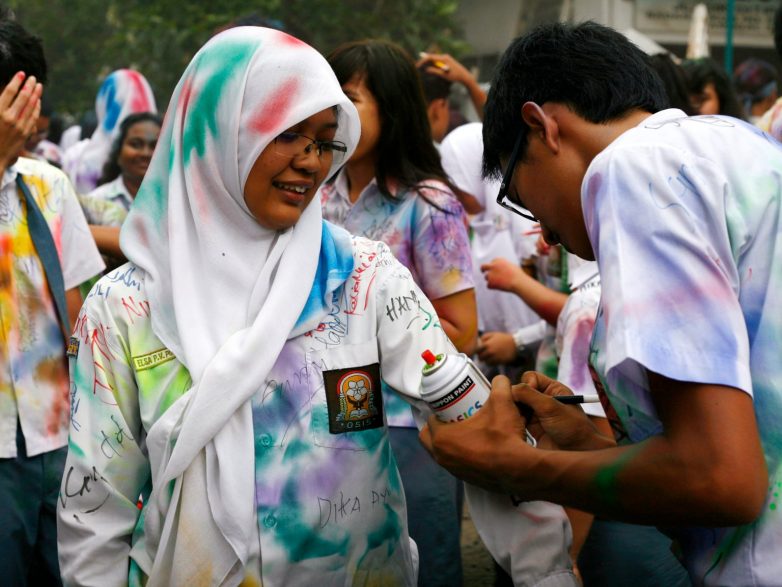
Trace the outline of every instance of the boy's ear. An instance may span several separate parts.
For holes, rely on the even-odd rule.
[[[524,122],[530,129],[529,135],[530,139],[537,138],[554,154],[559,154],[560,146],[559,128],[556,119],[546,113],[540,105],[530,101],[523,104],[521,111],[522,118]]]

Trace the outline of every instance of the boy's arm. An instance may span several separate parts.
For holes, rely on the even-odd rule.
[[[120,227],[116,226],[103,226],[90,224],[89,228],[98,249],[101,253],[118,259],[125,260],[125,256],[120,247],[119,241]]]
[[[529,275],[518,265],[504,258],[495,258],[491,262],[484,264],[480,268],[484,275],[488,289],[502,290],[516,294],[534,311],[551,325],[555,326],[559,315],[568,298],[567,294],[553,290],[539,282]]]
[[[495,378],[491,399],[477,415],[463,423],[447,427],[431,419],[421,438],[439,463],[461,478],[496,491],[511,492],[525,499],[543,499],[628,522],[664,525],[732,526],[751,522],[759,514],[767,492],[767,473],[750,395],[726,386],[678,382],[649,372],[652,396],[663,425],[663,433],[635,445],[583,451],[598,441],[601,435],[588,433],[587,419],[581,410],[561,404],[525,384],[511,389],[507,379]],[[532,449],[523,440],[524,421],[513,401],[529,406],[544,434],[541,443],[561,450]],[[537,374],[527,373],[524,380],[544,389],[555,383]]]

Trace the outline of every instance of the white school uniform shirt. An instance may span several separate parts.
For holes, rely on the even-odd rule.
[[[63,172],[46,162],[21,157],[2,174],[0,190],[0,322],[0,436],[0,460],[17,457],[16,437],[18,421],[21,426],[28,456],[33,456],[66,446],[68,433],[68,376],[65,355],[65,342],[43,268],[29,233],[26,208],[23,204],[23,196],[16,184],[16,177],[20,174],[48,224],[59,257],[65,290],[73,288],[102,271],[104,267],[70,182]]]
[[[593,261],[585,261],[570,253],[567,257],[570,293],[557,321],[555,347],[558,358],[558,366],[557,379],[578,395],[594,395],[596,391],[589,369],[589,348],[600,299],[600,279],[597,263]],[[590,416],[605,417],[605,413],[600,403],[585,403],[580,406]]]
[[[112,201],[128,210],[134,201],[125,184],[121,174],[110,182],[99,186],[90,192],[88,196],[96,199]]]
[[[408,536],[404,492],[388,439],[380,378],[413,406],[420,424],[430,412],[420,398],[422,351],[454,352],[428,299],[384,244],[353,236],[354,270],[333,294],[331,312],[317,328],[287,341],[272,371],[252,400],[255,458],[255,498],[258,538],[243,577],[269,587],[288,585],[416,584],[416,549]],[[66,584],[140,585],[146,578],[133,556],[144,551],[144,511],[137,508],[138,495],[149,495],[150,460],[155,458],[145,440],[147,431],[191,385],[189,372],[152,332],[144,273],[129,263],[102,278],[89,294],[76,327],[72,361],[72,421],[69,452],[61,492],[58,526],[61,569]],[[526,515],[537,502],[514,507],[509,498],[468,487],[472,515],[478,529],[498,559],[518,579],[517,584],[576,587],[569,560],[570,529],[563,511],[557,505]]]
[[[78,196],[89,225],[121,227],[133,202],[133,198],[127,189],[121,176],[118,176],[114,181],[101,185],[86,195]]]
[[[600,267],[602,299],[590,352],[600,389],[611,401],[607,414],[619,436],[637,442],[661,432],[662,426],[651,399],[645,369],[676,380],[730,386],[751,395],[769,475],[767,497],[759,519],[748,525],[731,528],[680,528],[668,532],[679,542],[688,571],[697,585],[779,585],[782,569],[782,369],[780,346],[782,335],[782,146],[758,129],[736,119],[718,116],[685,117],[682,111],[670,109],[655,114],[619,137],[593,160],[584,179],[581,194],[587,230]]]

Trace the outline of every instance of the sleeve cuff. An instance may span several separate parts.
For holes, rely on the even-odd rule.
[[[539,342],[544,338],[546,326],[546,322],[541,320],[533,324],[522,328],[513,333],[513,339],[517,349],[520,352],[524,350],[526,346]]]

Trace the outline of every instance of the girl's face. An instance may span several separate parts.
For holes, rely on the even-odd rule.
[[[160,127],[153,121],[143,121],[134,124],[129,128],[122,144],[117,162],[121,170],[123,178],[134,181],[140,181],[144,176],[147,170],[160,133]]]
[[[297,223],[303,211],[310,202],[329,171],[334,157],[342,154],[331,149],[337,129],[337,116],[334,108],[327,108],[311,116],[283,132],[265,148],[256,160],[247,178],[244,188],[244,199],[250,211],[261,226],[275,230],[286,230]],[[316,140],[321,147],[319,156],[317,145],[311,145]]]
[[[358,112],[361,126],[361,133],[360,140],[350,161],[359,161],[367,157],[374,158],[382,129],[382,122],[377,101],[365,84],[363,75],[357,74],[342,86],[343,93],[353,102]]]
[[[701,92],[692,96],[693,106],[698,113],[702,115],[715,115],[720,113],[720,100],[713,82],[708,82],[703,88]]]

